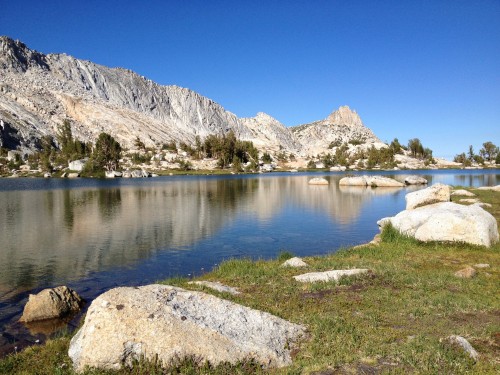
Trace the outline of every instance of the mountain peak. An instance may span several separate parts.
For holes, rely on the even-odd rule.
[[[341,106],[336,110],[329,115],[326,119],[327,122],[332,125],[355,126],[363,126],[363,124],[360,117],[355,110],[351,110],[349,106],[345,105],[346,106]]]
[[[0,36],[0,68],[10,71],[19,72],[24,72],[31,67],[37,67],[48,70],[49,68],[46,62],[46,56],[36,51],[29,49],[25,44],[18,40],[14,40],[7,36]]]

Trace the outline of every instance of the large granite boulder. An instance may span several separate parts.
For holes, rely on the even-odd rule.
[[[31,293],[22,315],[19,321],[24,322],[31,322],[64,317],[71,313],[79,311],[85,301],[73,290],[65,286],[58,286],[60,287],[45,289],[35,295]]]
[[[380,220],[377,223],[381,228],[389,223],[402,233],[424,242],[431,241],[462,242],[489,247],[499,240],[499,235],[496,220],[492,215],[480,207],[475,205],[466,206],[450,202],[442,202],[400,212],[396,216]]]
[[[259,311],[200,292],[188,291],[180,288],[164,285],[149,285],[140,287],[124,287],[112,289],[96,298],[89,308],[84,324],[71,341],[69,351],[75,370],[80,372],[87,366],[108,369],[117,369],[142,357],[152,360],[157,359],[166,365],[179,358],[192,357],[215,364],[227,361],[232,363],[251,358],[259,362],[265,367],[281,367],[291,364],[291,348],[296,340],[305,333],[305,328],[264,312]]]
[[[352,177],[345,177],[340,180],[339,183],[340,186],[360,186],[383,187],[401,187],[405,186],[404,184],[391,178],[380,176],[356,176]]]
[[[438,183],[430,187],[407,194],[405,198],[406,200],[406,209],[409,210],[414,209],[418,207],[440,202],[450,202],[450,186]]]

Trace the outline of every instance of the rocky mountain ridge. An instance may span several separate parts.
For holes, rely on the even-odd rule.
[[[54,135],[58,125],[65,119],[70,119],[75,137],[85,141],[94,141],[101,131],[111,133],[120,143],[131,148],[137,136],[148,146],[157,146],[170,141],[193,143],[196,136],[203,138],[210,134],[224,134],[232,130],[239,139],[252,141],[259,149],[274,152],[281,150],[303,155],[327,151],[331,142],[338,139],[345,141],[360,139],[367,142],[379,142],[378,138],[364,125],[358,115],[347,107],[342,107],[323,120],[289,129],[267,114],[259,113],[253,118],[239,118],[213,101],[191,90],[175,86],[160,85],[127,69],[119,68],[110,68],[63,54],[43,54],[30,49],[22,42],[3,36],[0,41],[0,143],[2,147],[32,149],[37,147],[40,137],[47,134]]]

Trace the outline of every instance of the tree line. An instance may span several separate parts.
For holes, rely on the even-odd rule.
[[[464,164],[466,166],[471,166],[472,163],[483,164],[486,162],[495,162],[495,164],[500,164],[500,151],[498,147],[490,141],[486,141],[488,142],[483,143],[483,147],[479,150],[479,154],[476,154],[472,145],[470,145],[467,153],[463,152],[460,154],[455,155],[454,160],[456,162]]]

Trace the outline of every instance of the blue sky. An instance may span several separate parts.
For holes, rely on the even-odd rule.
[[[161,84],[173,84],[189,88],[212,99],[240,117],[251,117],[262,110],[289,126],[320,120],[341,105],[348,105],[359,113],[363,120],[382,140],[389,141],[396,137],[403,143],[416,136],[438,156],[452,157],[472,144],[477,152],[485,140],[500,145],[500,0],[463,0],[327,1],[318,0],[188,1],[13,1],[1,0],[0,33],[25,42],[29,47],[44,53],[64,53],[108,66],[129,68]]]

